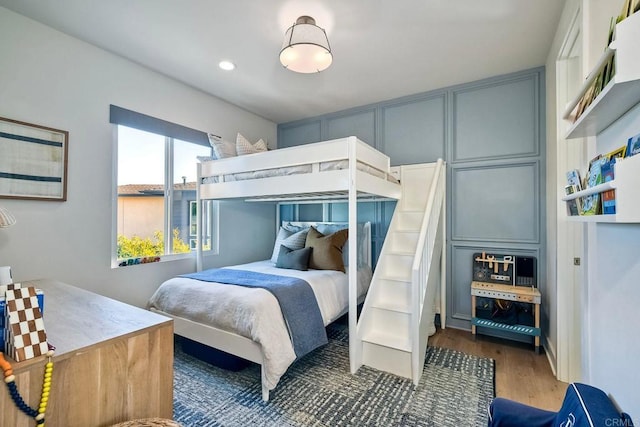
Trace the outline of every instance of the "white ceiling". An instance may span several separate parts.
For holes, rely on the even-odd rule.
[[[0,5],[76,37],[132,60],[225,100],[277,123],[299,119],[544,65],[565,0],[190,0],[0,0]],[[334,56],[332,67],[318,74],[298,74],[283,68],[277,60],[285,31],[299,15],[311,15],[327,32]],[[221,59],[229,59],[237,65],[236,70],[227,73],[216,66]]]

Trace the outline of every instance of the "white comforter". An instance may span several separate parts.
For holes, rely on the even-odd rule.
[[[261,345],[263,354],[263,366],[267,389],[272,390],[276,386],[280,378],[295,359],[295,355],[277,299],[267,290],[200,281],[186,278],[176,277],[163,283],[149,300],[149,307],[180,317],[235,333],[252,340]],[[303,271],[275,268],[273,263],[267,260],[252,263],[228,267],[284,276],[296,277],[307,281],[314,291],[325,326],[348,308],[348,274],[330,270],[315,270]],[[358,294],[363,295],[369,286],[371,275],[370,268],[359,269],[358,280]]]

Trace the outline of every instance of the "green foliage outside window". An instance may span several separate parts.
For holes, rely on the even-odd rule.
[[[153,237],[142,238],[138,236],[134,236],[130,238],[118,234],[117,241],[118,252],[117,253],[118,259],[122,259],[155,256],[161,256],[165,254],[164,241],[164,236],[162,231],[155,231]],[[188,253],[191,251],[189,245],[182,240],[179,235],[179,229],[173,229],[173,253]]]

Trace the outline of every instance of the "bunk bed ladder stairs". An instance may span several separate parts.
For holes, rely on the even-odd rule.
[[[444,319],[444,263],[445,177],[443,160],[433,164],[400,166],[402,197],[397,203],[358,324],[358,334],[362,342],[362,364],[411,379],[417,386],[422,373],[428,337],[435,332],[434,319],[437,310]],[[441,302],[436,306],[438,298]]]

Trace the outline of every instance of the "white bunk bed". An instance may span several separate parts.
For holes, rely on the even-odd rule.
[[[356,332],[358,295],[357,226],[357,201],[365,198],[369,200],[396,199],[401,198],[401,187],[391,174],[390,158],[353,136],[334,140],[199,163],[197,185],[199,234],[198,239],[197,270],[201,271],[203,267],[202,241],[202,202],[209,200],[240,199],[255,201],[294,201],[339,199],[348,201],[348,253],[348,301],[349,345],[352,374],[357,370],[356,353],[362,351],[357,344]],[[174,318],[174,333],[262,365],[263,353],[260,345],[244,336],[167,313],[160,312]],[[265,370],[262,366],[262,399],[268,401],[269,389],[265,383]],[[255,171],[267,171],[264,175]]]

